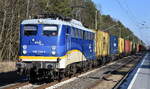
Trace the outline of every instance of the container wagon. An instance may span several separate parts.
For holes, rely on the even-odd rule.
[[[118,38],[118,46],[119,56],[120,58],[124,56],[124,55],[125,46],[124,48],[125,44],[124,42],[126,41],[122,38]]]
[[[126,56],[130,54],[131,50],[130,47],[131,49],[131,42],[129,40],[125,40],[125,54]]]
[[[109,46],[110,50],[109,52],[111,53],[109,53],[112,60],[113,60],[117,59],[118,55],[118,37],[116,36],[110,35],[110,48]]]
[[[109,34],[105,32],[98,30],[96,33],[96,55],[98,59],[100,58],[102,62],[102,64],[104,64],[109,60],[108,55],[109,57]]]

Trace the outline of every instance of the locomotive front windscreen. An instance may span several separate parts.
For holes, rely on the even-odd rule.
[[[37,34],[37,26],[35,25],[25,25],[24,28],[24,35],[28,36],[32,36]]]
[[[43,35],[48,36],[57,36],[58,32],[58,28],[57,25],[47,25],[43,26]]]

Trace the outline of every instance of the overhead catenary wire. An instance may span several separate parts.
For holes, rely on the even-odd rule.
[[[136,28],[138,27],[136,20],[135,22],[135,19],[133,19],[134,17],[130,15],[129,10],[126,9],[119,0],[115,0],[118,4],[119,6],[122,10],[132,23],[132,25],[133,23]]]
[[[142,36],[143,32],[142,30],[150,29],[150,26],[148,26],[147,22],[141,18],[140,18],[135,14],[133,12],[129,7],[127,3],[125,1],[124,4],[129,12],[130,12],[130,16],[131,14],[134,19],[135,19],[138,26],[138,32],[141,39],[144,37],[145,39],[146,37],[147,36],[143,35]],[[148,44],[150,43],[146,40],[143,41]],[[141,35],[141,33],[142,33],[142,34]]]
[[[130,12],[130,16],[131,14],[132,16],[136,22],[137,23],[139,36],[142,38],[144,36],[140,33],[143,33],[142,30],[143,29],[147,28],[148,30],[150,27],[148,28],[149,27],[144,24],[147,23],[143,20],[139,18],[137,18],[139,17],[135,15],[137,14],[134,14],[132,10],[131,10],[126,2],[124,2],[124,4],[126,7],[126,9]],[[139,22],[139,20],[140,20],[140,21]],[[145,40],[145,42],[146,42],[146,41]]]
[[[131,22],[132,25],[133,23],[133,25],[136,29],[140,29],[140,25],[139,27],[140,23],[138,23],[136,16],[134,14],[130,15],[132,14],[128,11],[131,11],[127,5],[125,9],[124,5],[122,5],[122,4],[119,0],[115,0],[119,6],[120,8],[120,10],[121,8],[124,14],[125,12],[125,14]],[[142,36],[143,35],[139,34],[139,37],[142,38]],[[141,30],[138,31],[141,33]],[[133,13],[133,12],[132,11],[132,13]]]
[[[139,36],[142,37],[141,32],[141,31],[140,27],[141,29],[140,25],[143,24],[138,21],[139,18],[133,13],[133,12],[129,7],[127,3],[125,2],[127,1],[124,1],[124,5],[125,5],[128,12],[131,12],[128,14],[132,16],[131,19],[133,19],[133,17],[136,24],[137,22],[136,27],[138,30],[139,28],[138,33],[139,31]]]

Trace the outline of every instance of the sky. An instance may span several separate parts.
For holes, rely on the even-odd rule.
[[[150,0],[92,0],[95,4],[96,5],[98,10],[100,10],[102,14],[110,15],[112,17],[117,20],[121,21],[126,27],[130,28],[131,31],[142,40],[144,40],[142,41],[148,45],[150,45]]]

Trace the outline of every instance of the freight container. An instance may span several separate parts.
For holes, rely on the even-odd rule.
[[[97,57],[102,56],[108,56],[109,54],[109,34],[105,32],[99,31],[97,31],[96,34],[96,55]]]
[[[118,42],[119,40],[118,45],[118,49],[120,54],[122,54],[124,51],[124,39],[122,38],[118,38]]]
[[[146,50],[145,49],[145,48],[141,43],[139,46],[139,52]]]
[[[133,50],[133,46],[132,48],[133,42],[130,41],[130,54]]]
[[[139,42],[136,46],[136,52],[139,52]]]
[[[125,40],[125,53],[128,54],[130,53],[130,50],[131,46],[130,48],[131,45],[129,40]]]
[[[137,49],[136,44],[135,42],[134,42],[132,42],[132,53],[135,53],[136,51],[136,47]]]
[[[118,37],[116,36],[110,35],[110,55],[118,54]]]

